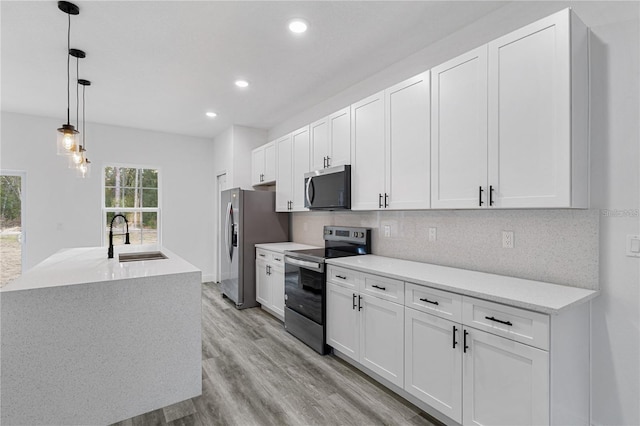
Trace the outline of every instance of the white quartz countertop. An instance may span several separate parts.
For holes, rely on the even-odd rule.
[[[200,272],[200,270],[166,248],[155,245],[122,245],[114,247],[114,258],[107,259],[107,247],[96,247],[63,249],[41,262],[15,280],[0,288],[0,292],[4,293],[14,291],[109,281],[194,272]],[[166,255],[168,259],[120,263],[118,259],[119,253],[146,252],[149,251],[160,251]]]
[[[561,285],[448,267],[412,261],[391,258],[374,255],[363,255],[331,259],[327,259],[326,263],[356,270],[384,276],[464,295],[470,296],[544,313],[551,314],[556,314],[572,306],[583,303],[597,296],[600,292]]]
[[[280,253],[284,253],[284,251],[297,250],[313,249],[322,248],[320,247],[309,245],[292,242],[280,242],[278,243],[264,243],[256,244],[255,247]]]

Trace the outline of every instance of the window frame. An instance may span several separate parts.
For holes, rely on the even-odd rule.
[[[160,167],[151,165],[126,163],[106,163],[102,165],[101,172],[101,222],[102,226],[101,237],[102,246],[105,247],[109,244],[106,235],[106,230],[109,225],[107,223],[107,213],[112,212],[119,212],[123,213],[140,212],[142,213],[149,212],[157,214],[157,245],[162,246],[162,194],[162,172]],[[105,194],[106,190],[105,173],[107,167],[120,168],[155,170],[157,171],[157,207],[141,207],[137,208],[113,207],[106,207],[106,199]]]

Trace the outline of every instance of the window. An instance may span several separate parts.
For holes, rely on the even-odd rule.
[[[25,236],[23,225],[25,193],[25,172],[1,170],[0,175],[0,288],[20,276],[25,263],[25,252],[24,248]]]
[[[160,243],[160,207],[159,174],[156,168],[130,166],[126,167],[116,166],[105,166],[104,171],[104,202],[103,206],[104,232],[103,245],[108,245],[110,225],[112,220],[116,214],[122,214],[127,218],[131,244],[151,244]],[[124,244],[124,235],[126,228],[124,222],[120,217],[113,222],[113,245]]]

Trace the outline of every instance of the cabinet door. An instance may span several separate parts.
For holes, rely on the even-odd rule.
[[[385,185],[384,100],[384,92],[380,92],[351,106],[352,128],[351,148],[352,171],[352,210],[377,210],[384,207],[384,201],[380,197],[384,198]]]
[[[293,180],[291,186],[292,192],[290,196],[291,204],[291,210],[296,211],[306,211],[304,204],[304,174],[309,171],[309,126],[307,126],[293,133],[292,140],[292,178]]]
[[[487,47],[483,46],[436,67],[431,70],[432,81],[431,160],[431,208],[477,208],[487,207]]]
[[[264,170],[264,182],[275,182],[276,178],[276,145],[274,142],[265,145],[264,154],[265,161]]]
[[[405,390],[422,401],[430,405],[457,422],[462,423],[462,328],[460,324],[405,307]]]
[[[263,177],[264,171],[264,164],[265,160],[264,153],[265,155],[264,147],[260,147],[252,150],[251,177],[251,182],[253,186],[262,184]]]
[[[291,136],[277,140],[275,144],[277,153],[277,169],[276,192],[276,211],[281,212],[285,212],[289,211],[289,201],[291,201],[292,189],[293,179],[292,181],[293,166],[291,161],[292,157],[292,141]]]
[[[429,72],[426,72],[385,90],[386,123],[386,162],[387,166],[386,181],[386,189],[389,199],[389,208],[396,209],[427,209],[430,205],[430,109]]]
[[[359,315],[357,303],[357,293],[347,288],[342,287],[332,283],[327,283],[326,288],[326,333],[327,344],[356,361],[358,361],[359,351],[358,347],[359,343],[358,337],[359,331]]]
[[[267,267],[268,263],[264,260],[257,258],[256,261],[256,300],[263,305],[269,307],[271,304],[270,290],[269,285],[267,271]]]
[[[549,361],[548,352],[484,332],[465,327],[467,348],[463,356],[463,425],[549,425]]]
[[[351,112],[349,106],[333,114],[328,117],[329,131],[330,150],[328,162],[328,166],[332,167],[335,166],[351,164]]]
[[[362,295],[360,317],[360,363],[399,387],[403,387],[404,379],[404,307],[405,306],[367,295]]]
[[[310,154],[311,170],[319,170],[326,167],[326,158],[329,154],[329,123],[328,118],[324,118],[315,122],[310,125]]]
[[[277,314],[281,320],[284,320],[284,308],[285,304],[284,295],[285,291],[284,276],[284,269],[280,266],[272,265],[269,277],[269,281],[271,292],[271,309]]]
[[[493,188],[494,206],[510,208],[523,207],[571,207],[571,103],[569,10],[567,9],[491,42],[488,46],[489,58],[489,183]]]

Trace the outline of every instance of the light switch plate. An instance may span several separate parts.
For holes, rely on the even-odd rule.
[[[514,248],[514,232],[512,231],[502,231],[502,244],[503,248],[507,248],[511,249]]]
[[[631,235],[627,235],[626,248],[626,255],[630,257],[640,257],[640,235],[633,235],[629,234]]]
[[[428,238],[430,242],[435,242],[437,238],[437,232],[435,227],[429,227],[429,233]]]
[[[390,226],[388,225],[384,225],[384,236],[386,237],[390,237]]]

